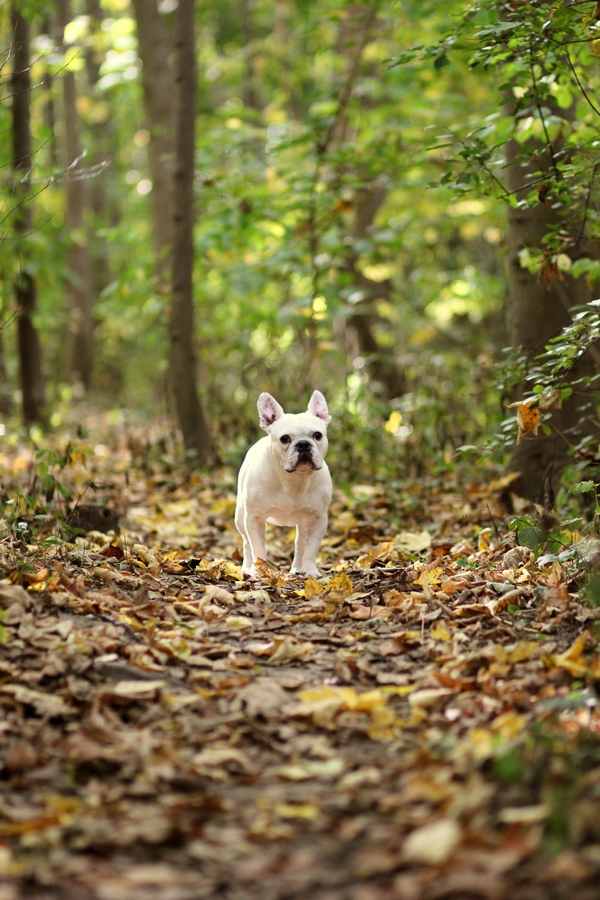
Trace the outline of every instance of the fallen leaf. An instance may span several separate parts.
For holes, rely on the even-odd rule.
[[[338,593],[345,597],[353,593],[353,585],[351,580],[347,574],[343,573],[339,573],[330,579],[325,586],[325,593]]]
[[[460,826],[454,819],[444,818],[415,829],[405,840],[402,847],[403,856],[407,861],[427,865],[439,865],[450,858],[461,841],[462,834]]]
[[[313,644],[309,642],[300,642],[290,635],[285,635],[274,639],[274,650],[269,656],[269,665],[281,665],[293,660],[307,660],[312,656],[314,648]]]
[[[436,622],[430,631],[430,636],[435,639],[447,642],[451,640],[451,634],[444,625],[440,622]]]
[[[431,548],[431,535],[428,531],[414,532],[407,531],[397,534],[394,540],[394,546],[398,551],[410,554],[420,553]]]

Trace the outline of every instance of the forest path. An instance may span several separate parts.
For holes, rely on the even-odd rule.
[[[518,547],[495,500],[495,486],[460,485],[451,478],[337,488],[321,557],[325,574],[319,581],[287,576],[287,567],[264,566],[259,582],[242,579],[233,523],[233,473],[224,470],[211,477],[178,470],[167,459],[81,446],[62,467],[47,455],[45,473],[76,493],[93,479],[97,500],[121,511],[121,536],[93,532],[67,543],[53,519],[22,518],[0,543],[2,630],[0,649],[0,900],[193,900],[197,898],[355,900],[434,900],[438,898],[595,898],[600,884],[600,718],[595,689],[600,673],[597,610],[583,603],[574,574],[577,555],[561,559]],[[31,456],[17,449],[4,455],[5,494],[26,481],[32,496],[44,485],[32,479]],[[289,558],[290,534],[273,530],[269,546],[278,564]]]

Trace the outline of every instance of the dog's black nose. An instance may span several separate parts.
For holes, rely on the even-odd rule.
[[[311,443],[307,440],[297,440],[295,447],[298,453],[310,452],[311,448]]]

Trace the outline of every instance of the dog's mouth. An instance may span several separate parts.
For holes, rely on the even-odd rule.
[[[285,468],[288,473],[292,473],[302,468],[309,468],[315,470],[321,469],[321,466],[317,466],[312,459],[300,459],[291,465],[287,465]]]
[[[285,466],[285,470],[289,473],[293,473],[299,469],[304,470],[308,468],[314,470],[322,468],[322,462],[319,458],[318,452],[315,452],[316,449],[308,440],[302,439],[289,448],[288,456]]]
[[[288,472],[293,472],[299,469],[309,468],[314,470],[318,470],[322,467],[316,463],[310,450],[300,451],[290,459],[288,461],[285,467]]]

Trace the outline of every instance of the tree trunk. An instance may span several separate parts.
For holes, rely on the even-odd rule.
[[[92,269],[84,215],[85,209],[85,181],[80,172],[72,170],[66,174],[66,202],[65,223],[70,240],[67,251],[67,289],[69,305],[69,326],[68,377],[88,389],[90,385],[93,365],[93,312]],[[79,139],[79,123],[76,105],[76,84],[74,72],[66,70],[62,73],[64,108],[64,145],[66,152],[66,165],[78,168],[76,161],[81,155]],[[62,33],[71,18],[69,0],[57,0],[58,22]]]
[[[558,216],[551,206],[541,202],[535,206],[509,209],[507,238],[509,254],[508,264],[510,303],[510,337],[512,346],[521,348],[531,358],[542,352],[546,343],[571,321],[570,307],[588,302],[593,298],[585,279],[574,279],[567,274],[547,279],[535,275],[520,266],[519,253],[524,248],[543,248],[542,239],[550,226],[558,222]],[[561,470],[567,462],[569,447],[576,427],[580,436],[587,434],[598,436],[597,424],[585,414],[591,398],[579,394],[575,393],[548,421],[553,434],[526,435],[513,452],[510,466],[512,470],[520,473],[519,479],[511,484],[511,489],[523,496],[538,503],[547,503],[547,494],[556,488]],[[547,152],[538,154],[533,164],[525,166],[519,156],[519,146],[512,140],[507,147],[507,188],[521,200],[527,195],[533,171],[550,170],[551,161]],[[575,241],[569,248],[571,258],[594,255],[589,247],[584,245],[582,221],[570,223],[569,230]],[[596,371],[593,355],[588,352],[576,363],[569,377],[572,382]]]
[[[160,279],[167,281],[170,268],[169,252],[171,247],[173,223],[172,204],[175,113],[174,101],[175,93],[175,80],[170,59],[170,37],[163,16],[159,13],[156,0],[133,0],[137,26],[138,50],[142,63],[142,79],[145,109],[150,131],[149,154],[149,164],[152,181],[153,229],[157,261],[157,271]]]
[[[374,332],[379,318],[373,307],[377,300],[383,299],[388,300],[392,289],[391,281],[376,282],[366,277],[357,267],[358,256],[354,250],[354,245],[366,236],[380,207],[385,201],[387,193],[385,188],[374,186],[358,191],[355,198],[355,214],[351,245],[347,260],[347,268],[351,273],[358,289],[363,293],[364,297],[355,307],[355,311],[347,322],[355,330],[359,352],[365,357],[367,368],[373,381],[380,389],[382,396],[389,401],[400,396],[406,392],[406,380],[402,370],[394,358],[394,347],[384,349],[378,343]]]
[[[194,158],[195,144],[196,76],[194,31],[195,0],[179,0],[176,16],[175,60],[176,64],[176,89],[175,93],[176,123],[173,217],[172,286],[170,325],[170,372],[171,386],[175,399],[178,419],[186,448],[197,453],[200,461],[206,464],[213,460],[214,454],[211,437],[201,407],[196,386],[196,357],[194,343],[193,271],[194,251],[193,236],[194,214]]]
[[[0,413],[2,416],[11,414],[13,405],[12,398],[12,393],[8,382],[7,375],[5,349],[3,330],[5,326],[5,318],[4,309],[0,307]]]
[[[363,356],[374,387],[388,402],[406,392],[406,383],[404,374],[394,357],[394,347],[384,348],[377,342],[376,327],[381,320],[375,309],[376,302],[381,299],[388,300],[392,289],[391,281],[376,282],[365,276],[357,266],[359,256],[355,248],[367,235],[380,208],[386,200],[387,189],[369,177],[369,184],[356,190],[354,198],[354,218],[344,268],[364,298],[352,307],[352,314],[346,322],[354,332],[359,353]],[[337,51],[345,58],[346,66],[345,75],[338,92],[338,112],[328,135],[328,141],[341,146],[350,141],[348,107],[360,73],[365,47],[380,28],[377,18],[377,8],[363,3],[349,4],[338,26]],[[363,173],[357,170],[355,174],[357,181]]]
[[[36,306],[36,283],[27,268],[26,242],[33,225],[32,207],[28,198],[32,160],[32,145],[30,125],[30,98],[31,94],[29,48],[29,27],[18,6],[14,3],[11,7],[11,21],[13,33],[13,72],[11,78],[12,110],[12,156],[14,177],[16,182],[15,197],[18,204],[13,214],[15,232],[17,239],[17,251],[20,255],[20,271],[15,279],[14,290],[17,308],[18,351],[20,384],[22,395],[22,416],[25,424],[43,421],[45,398],[45,388],[42,370],[42,356],[40,339],[33,319]]]
[[[111,171],[108,167],[111,157],[110,148],[115,145],[114,130],[108,110],[100,120],[96,115],[88,125],[93,153],[89,161],[94,168],[94,177],[87,182],[88,190],[88,202],[97,228],[119,220],[117,210],[110,205]],[[90,235],[90,254],[93,296],[98,297],[110,281],[110,272],[106,240]],[[93,44],[85,49],[88,92],[94,100],[98,99],[97,85],[100,78],[100,57]],[[99,0],[86,0],[86,12],[91,22],[91,32],[94,38],[101,33],[104,14]]]

